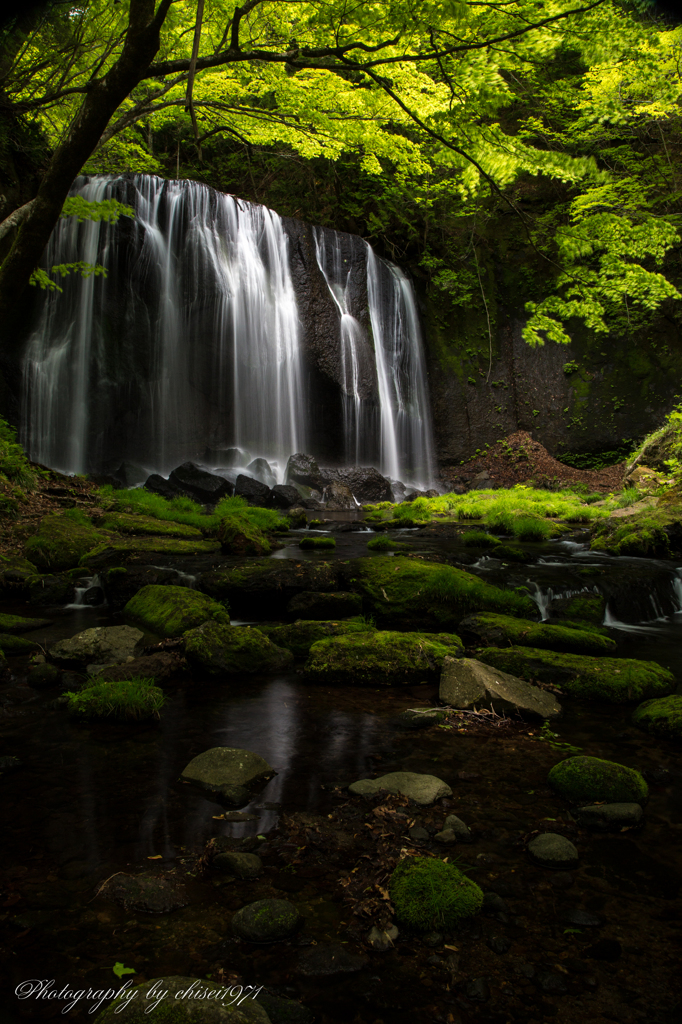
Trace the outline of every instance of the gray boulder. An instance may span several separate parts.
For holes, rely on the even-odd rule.
[[[579,825],[594,831],[606,831],[637,827],[642,824],[643,818],[642,807],[637,803],[610,803],[583,807],[572,812],[574,818]]]
[[[278,941],[286,938],[294,932],[300,923],[301,918],[294,904],[286,900],[274,899],[265,899],[243,906],[232,918],[231,927],[234,933],[241,938],[253,942],[261,943]]]
[[[347,789],[353,794],[363,796],[371,796],[382,791],[395,794],[399,793],[421,805],[427,805],[442,797],[451,796],[453,791],[445,782],[431,775],[407,772],[393,772],[375,779],[363,779],[351,784]]]
[[[276,484],[271,491],[271,503],[275,508],[288,509],[298,505],[301,496],[296,488],[290,485],[282,485]]]
[[[313,457],[302,453],[297,453],[290,456],[286,467],[285,484],[303,485],[321,493],[324,487],[325,482],[317,462]]]
[[[186,462],[172,471],[169,476],[169,483],[192,497],[199,502],[212,504],[224,497],[232,494],[234,489],[231,483],[223,477],[203,470],[192,462]]]
[[[237,475],[234,495],[244,497],[252,506],[265,507],[270,504],[271,494],[270,487],[256,478],[242,474]]]
[[[579,858],[576,847],[568,839],[558,834],[546,833],[537,836],[529,843],[527,849],[533,860],[542,866],[562,870],[570,869],[576,866]]]
[[[323,498],[326,510],[353,510],[358,507],[353,495],[353,493],[348,485],[337,481],[333,481],[325,487],[323,494]]]
[[[491,707],[498,713],[519,713],[526,716],[552,719],[561,714],[561,706],[553,695],[511,675],[490,667],[475,659],[445,657],[443,664],[439,694],[440,700],[452,707],[463,709],[478,707]]]
[[[218,796],[227,802],[237,805],[242,805],[248,802],[252,791],[262,788],[277,772],[259,755],[251,751],[227,747],[216,747],[208,750],[194,758],[181,773],[181,779],[197,786],[207,792]]]
[[[50,657],[60,665],[77,667],[90,664],[103,665],[119,664],[133,659],[139,651],[139,645],[144,635],[141,630],[127,625],[89,628],[68,639],[57,642],[49,651]]]
[[[271,488],[276,484],[276,477],[267,461],[263,458],[255,458],[246,468],[246,472]]]

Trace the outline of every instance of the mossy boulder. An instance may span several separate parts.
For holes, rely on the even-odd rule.
[[[155,554],[184,556],[202,554],[216,554],[221,548],[217,541],[198,539],[191,540],[173,537],[131,536],[126,538],[110,535],[82,556],[78,564],[93,570],[98,570],[114,566],[119,567],[120,563],[138,555],[150,556]]]
[[[38,575],[38,570],[36,565],[24,558],[12,555],[0,555],[0,593],[5,599],[20,598],[27,594],[32,583],[34,583]]]
[[[179,579],[178,573],[173,568],[149,565],[138,565],[130,563],[126,566],[117,566],[99,571],[100,580],[110,607],[117,610],[122,609],[135,594],[147,585],[154,585],[163,586],[172,585],[177,586]]]
[[[212,675],[267,673],[286,671],[293,666],[294,657],[291,651],[278,646],[256,628],[246,626],[234,627],[227,622],[212,620],[184,633],[186,657],[190,663]]]
[[[241,908],[233,917],[231,923],[232,931],[241,938],[248,941],[260,943],[273,942],[287,938],[294,932],[301,922],[301,917],[295,905],[287,900],[277,899],[263,899]]]
[[[654,662],[606,657],[595,658],[583,655],[559,653],[533,648],[516,646],[504,649],[487,647],[477,653],[477,658],[484,663],[525,680],[559,685],[563,692],[573,697],[604,700],[614,704],[667,695],[675,686],[675,678],[671,672]]]
[[[292,624],[284,625],[270,629],[267,634],[270,640],[279,647],[292,651],[296,657],[306,657],[314,643],[320,640],[350,634],[376,632],[376,627],[363,621],[356,621],[352,620],[340,621],[298,620]]]
[[[181,775],[183,780],[230,803],[242,805],[248,802],[250,793],[262,790],[266,784],[277,772],[257,753],[244,749],[228,747],[216,747],[205,751],[198,755],[186,766]]]
[[[499,544],[496,540],[496,545],[491,552],[492,556],[503,561],[523,564],[527,564],[534,561],[534,556],[521,548],[513,545]]]
[[[306,677],[309,681],[333,684],[388,686],[418,683],[439,677],[445,657],[462,657],[464,650],[461,639],[454,634],[381,631],[348,634],[318,641],[312,645],[304,670]]]
[[[331,537],[317,537],[305,536],[299,543],[299,548],[309,550],[313,550],[334,549],[336,546],[336,540]]]
[[[268,559],[247,561],[237,566],[203,573],[197,582],[198,589],[219,600],[227,600],[235,615],[279,618],[293,597],[304,592],[331,592],[337,590],[338,578],[337,563],[302,561],[294,559]]]
[[[67,512],[62,514],[53,514],[45,516],[41,521],[38,532],[26,541],[25,551],[28,558],[39,570],[57,572],[78,566],[82,557],[104,541],[105,535],[95,529],[92,525],[82,514],[77,518],[70,516]]]
[[[464,639],[487,647],[492,646],[506,647],[514,645],[567,653],[598,655],[613,653],[618,649],[615,641],[610,637],[587,631],[542,623],[491,613],[481,613],[464,618],[459,626],[459,630]]]
[[[149,1024],[150,1020],[158,1024],[271,1024],[269,1016],[257,1000],[247,997],[237,1002],[228,994],[230,986],[201,978],[172,976],[145,981],[129,990],[127,999],[114,1000],[95,1017],[96,1024]]]
[[[265,533],[244,515],[233,514],[222,519],[218,529],[218,537],[223,553],[234,555],[260,555],[269,554],[271,550],[271,545]]]
[[[31,640],[12,634],[0,633],[0,649],[7,655],[17,655],[29,653],[37,649],[41,646],[37,640]]]
[[[637,771],[617,763],[589,756],[577,756],[568,758],[554,766],[549,773],[548,782],[553,789],[570,802],[579,805],[602,800],[607,803],[640,803],[648,798],[648,787],[642,775]]]
[[[111,512],[105,515],[98,523],[99,528],[118,533],[136,535],[151,535],[190,539],[195,538],[202,539],[202,534],[200,530],[189,525],[158,519],[150,516]]]
[[[648,700],[638,706],[633,715],[634,724],[643,729],[656,735],[678,740],[682,740],[682,694],[674,694],[663,698]]]
[[[51,625],[53,620],[40,618],[31,618],[15,615],[0,613],[0,631],[5,634],[16,634],[42,628]]]
[[[225,606],[188,587],[149,585],[142,588],[124,607],[124,616],[157,636],[164,637],[178,636],[186,631],[203,623],[210,619],[229,624],[229,616]]]
[[[398,864],[392,874],[389,884],[389,891],[398,922],[421,931],[441,930],[454,928],[461,920],[474,916],[482,907],[484,895],[480,887],[454,866],[436,858],[416,857],[405,857]]]
[[[316,619],[325,621],[356,616],[362,613],[362,600],[361,595],[355,593],[338,591],[329,593],[312,591],[299,593],[288,602],[287,612],[299,619],[309,620]]]
[[[106,627],[92,627],[76,634],[71,638],[58,641],[49,650],[50,658],[63,667],[72,668],[81,668],[89,664],[104,665],[120,664],[135,657],[139,652],[139,645],[143,638],[142,630],[126,625]]]
[[[85,574],[82,569],[73,569],[63,573],[39,575],[32,577],[29,589],[29,600],[32,605],[44,605],[49,606],[69,604],[74,601],[76,587]]]
[[[446,565],[414,558],[378,556],[343,563],[340,570],[347,580],[350,588],[362,594],[365,613],[373,615],[380,627],[393,628],[454,630],[463,617],[473,612],[488,611],[530,618],[537,617],[537,605],[526,595],[496,587],[465,571]]]

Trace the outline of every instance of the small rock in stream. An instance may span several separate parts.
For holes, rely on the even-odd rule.
[[[607,803],[605,804],[585,806],[573,811],[573,817],[579,825],[595,831],[619,830],[626,827],[631,828],[637,827],[643,823],[643,810],[639,803]]]
[[[455,833],[452,829],[448,828],[438,833],[434,837],[434,841],[446,845],[454,845],[457,841],[457,837]]]
[[[576,847],[566,838],[558,834],[544,833],[534,838],[528,845],[528,851],[534,861],[544,867],[563,869],[576,866],[578,859],[578,853]]]
[[[365,940],[367,944],[377,951],[384,951],[393,947],[395,940],[398,936],[399,932],[398,928],[394,925],[390,925],[385,931],[373,926]]]
[[[368,963],[367,959],[361,955],[350,952],[340,943],[322,943],[308,949],[300,955],[298,965],[298,973],[311,977],[328,976],[343,973],[354,973],[363,969]]]
[[[472,837],[471,832],[464,822],[457,816],[453,814],[447,817],[444,824],[444,830],[451,830],[455,835],[458,842],[472,842]]]
[[[176,882],[150,875],[139,875],[135,876],[119,872],[106,881],[97,894],[120,904],[128,911],[154,913],[167,913],[188,905],[190,901],[184,888]]]
[[[287,900],[273,899],[265,899],[246,905],[236,912],[231,921],[232,931],[241,938],[255,943],[267,943],[285,939],[293,933],[301,922],[301,918],[295,905]]]
[[[243,852],[225,852],[217,855],[213,860],[213,864],[217,869],[236,876],[243,879],[254,878],[261,874],[263,867],[260,857],[254,854]]]
[[[375,779],[365,779],[352,783],[348,788],[349,792],[362,796],[371,796],[382,791],[401,794],[421,805],[427,805],[442,797],[452,795],[452,790],[445,782],[432,775],[409,772],[393,772]]]

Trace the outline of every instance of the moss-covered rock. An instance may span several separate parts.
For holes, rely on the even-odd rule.
[[[78,564],[93,569],[100,569],[112,566],[118,567],[122,561],[139,554],[144,555],[158,554],[171,555],[179,555],[214,554],[220,550],[220,544],[216,541],[198,539],[192,540],[170,537],[151,537],[153,536],[120,538],[111,535],[82,556]]]
[[[620,703],[669,694],[676,684],[672,672],[654,662],[604,657],[597,658],[581,655],[557,653],[533,648],[511,647],[506,649],[486,648],[476,654],[479,660],[500,670],[528,681],[536,681],[560,685],[563,692],[574,697],[603,700],[613,703]]]
[[[577,756],[568,758],[554,766],[549,773],[548,782],[560,795],[570,802],[580,805],[591,802],[602,801],[609,803],[640,803],[648,798],[648,787],[642,775],[637,771],[617,763],[588,756]]]
[[[195,538],[202,539],[202,534],[200,530],[189,525],[159,519],[149,516],[112,512],[108,512],[100,521],[98,525],[102,529],[118,533],[136,535],[151,535],[190,539]]]
[[[682,551],[682,507],[659,502],[639,509],[623,509],[610,517],[600,521],[595,525],[590,546],[591,550],[617,555],[656,558],[668,558]]]
[[[292,598],[287,606],[287,612],[299,619],[311,620],[315,619],[327,621],[333,619],[353,617],[362,614],[362,600],[361,595],[349,592],[336,592],[328,593],[311,591],[301,593]]]
[[[263,899],[243,907],[232,917],[231,926],[234,933],[244,940],[255,942],[272,942],[284,939],[293,933],[302,921],[295,904],[281,899]]]
[[[494,586],[465,571],[446,565],[414,558],[377,556],[372,558],[358,559],[342,564],[340,570],[351,588],[362,594],[365,613],[374,616],[379,626],[387,628],[429,629],[440,628],[444,631],[454,629],[465,615],[480,611],[490,611],[530,618],[537,617],[537,606],[528,596]]]
[[[454,634],[435,634],[410,632],[377,631],[373,632],[354,633],[318,641],[312,645],[304,671],[308,680],[328,684],[340,684],[386,686],[417,683],[438,677],[445,657],[462,657],[464,652],[462,641]]]
[[[303,592],[331,592],[337,590],[338,572],[337,563],[305,561],[293,559],[268,559],[249,561],[234,567],[203,573],[197,582],[197,588],[216,599],[227,600],[235,615],[280,618],[290,599]]]
[[[534,561],[533,555],[519,547],[497,543],[491,553],[492,556],[506,562],[512,562],[526,564]]]
[[[0,633],[0,649],[7,655],[16,655],[28,653],[39,648],[40,644],[36,640],[31,640],[12,634]]]
[[[47,515],[42,519],[38,532],[26,541],[25,550],[27,557],[39,570],[57,572],[78,566],[83,555],[90,551],[103,542],[105,535],[96,529],[81,513],[77,518],[68,514],[74,510],[69,510],[65,513]]]
[[[33,563],[22,557],[11,555],[0,555],[0,593],[5,599],[20,598],[25,596],[38,575],[38,569]]]
[[[29,600],[32,605],[65,605],[74,601],[76,582],[84,577],[84,572],[80,568],[63,573],[38,575],[32,577],[29,588]]]
[[[229,617],[225,606],[198,592],[185,587],[149,585],[142,588],[126,605],[124,609],[125,617],[160,637],[178,636],[186,631],[203,623],[210,619],[229,624]]]
[[[29,618],[10,614],[0,613],[0,632],[7,634],[15,634],[29,631],[45,627],[52,624],[52,620],[40,618]]]
[[[615,641],[609,637],[600,634],[562,626],[549,625],[492,613],[480,613],[463,619],[459,626],[459,630],[464,639],[487,646],[498,646],[503,647],[514,645],[570,653],[596,655],[614,653],[617,648]]]
[[[260,555],[269,554],[271,550],[271,545],[265,533],[245,515],[233,514],[222,519],[218,529],[218,537],[223,553],[235,555]]]
[[[347,634],[376,632],[376,627],[361,620],[331,621],[309,620],[298,620],[292,624],[279,626],[269,629],[267,633],[270,640],[278,646],[291,651],[298,657],[306,657],[312,645],[318,641]]]
[[[551,605],[551,614],[553,618],[561,619],[567,625],[571,622],[588,622],[599,625],[604,621],[606,602],[604,595],[586,592],[567,598],[553,599]]]
[[[656,735],[682,740],[682,694],[674,694],[663,698],[648,700],[638,706],[633,715],[634,724],[643,729]]]
[[[436,858],[418,857],[405,857],[399,862],[390,879],[389,891],[399,922],[422,931],[429,931],[454,928],[460,921],[479,913],[483,903],[483,893],[479,886],[454,866]]]
[[[293,665],[294,656],[291,651],[278,646],[255,627],[233,627],[222,621],[212,621],[185,632],[185,650],[188,661],[211,675],[267,673],[285,671]]]
[[[316,550],[331,549],[336,548],[336,542],[334,538],[330,537],[317,537],[305,536],[299,543],[299,548],[304,549]]]
[[[169,585],[178,585],[178,574],[173,568],[130,563],[126,566],[118,566],[108,569],[104,569],[99,572],[100,580],[110,607],[117,610],[123,608],[139,590],[148,585],[164,586]]]

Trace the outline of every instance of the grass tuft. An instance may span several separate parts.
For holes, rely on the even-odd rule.
[[[154,679],[135,677],[128,680],[110,681],[94,678],[89,681],[80,692],[69,691],[65,695],[68,699],[68,710],[73,714],[83,718],[100,719],[109,717],[126,720],[140,720],[151,717],[159,717],[159,712],[165,701],[165,696],[162,690],[154,685]]]

